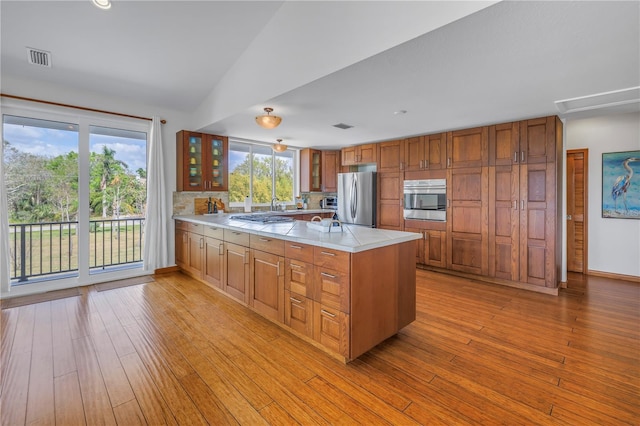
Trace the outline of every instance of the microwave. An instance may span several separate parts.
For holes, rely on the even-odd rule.
[[[446,195],[446,179],[427,179],[423,180],[405,180],[403,186],[403,215],[404,219],[430,220],[433,221],[446,221],[446,206],[447,202]]]

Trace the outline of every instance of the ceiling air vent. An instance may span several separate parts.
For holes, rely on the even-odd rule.
[[[334,127],[345,130],[353,127],[353,126],[346,124],[343,123],[339,123],[332,126]]]
[[[27,47],[28,62],[35,65],[47,67],[51,68],[51,53],[47,51],[35,49]]]

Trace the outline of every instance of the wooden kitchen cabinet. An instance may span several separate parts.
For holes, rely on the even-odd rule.
[[[464,168],[488,166],[488,126],[476,128],[447,132],[447,149],[446,151],[448,168]]]
[[[255,311],[268,318],[277,322],[284,323],[285,314],[284,295],[285,289],[284,258],[274,253],[252,249],[251,254],[250,281],[250,290],[249,303]],[[273,240],[274,243],[279,243],[283,246],[283,240]]]
[[[365,144],[356,146],[344,148],[341,151],[341,162],[342,166],[349,166],[354,165],[376,163],[378,156],[377,154],[378,144]]]
[[[224,285],[224,252],[223,229],[214,227],[205,227],[204,232],[205,236],[204,251],[203,280],[207,283],[212,285],[217,288],[223,289]]]
[[[310,298],[314,298],[314,289],[313,285],[314,279],[314,269],[313,264],[294,259],[286,258],[285,261],[285,289],[294,293]]]
[[[340,165],[340,160],[339,151],[322,151],[321,159],[322,169],[322,179],[321,190],[324,192],[337,192],[338,180],[338,172]]]
[[[441,134],[428,135],[410,138],[406,139],[404,143],[404,155],[405,171],[435,170],[446,169],[446,160],[447,150],[446,133],[439,133]]]
[[[553,288],[557,287],[557,266],[556,251],[560,243],[556,229],[558,221],[558,185],[555,159],[561,146],[562,125],[556,116],[492,126],[489,131],[490,147],[490,163],[495,166],[489,167],[489,276],[521,283]]]
[[[313,336],[315,340],[332,351],[348,358],[349,356],[349,333],[350,329],[349,322],[349,315],[333,307],[326,306],[314,300],[313,305]]]
[[[453,168],[448,170],[447,207],[447,267],[451,270],[488,276],[488,167],[471,167],[469,168]]]
[[[195,278],[202,279],[204,256],[204,242],[203,229],[202,225],[181,221],[176,221],[176,233],[176,264],[183,270]]]
[[[416,263],[418,264],[442,268],[446,268],[447,263],[446,238],[446,231],[433,230],[417,228],[405,228],[405,232],[413,232],[422,234],[422,239],[416,241]]]
[[[183,130],[176,133],[177,181],[177,191],[227,191],[228,141],[227,137],[187,131]]]
[[[398,140],[393,141],[388,141],[379,143],[379,156],[377,169],[378,173],[396,172],[396,173],[404,169],[404,141]]]
[[[313,338],[313,300],[300,294],[297,294],[288,290],[285,290],[285,324],[292,329],[310,338]]]
[[[377,227],[383,229],[402,230],[404,221],[403,218],[403,173],[398,172],[377,173],[378,182],[377,187],[378,192],[377,197]]]
[[[300,151],[300,192],[322,192],[322,177],[323,173],[322,154],[320,150],[310,149],[307,148]]]
[[[244,304],[249,306],[249,301],[250,293],[249,289],[250,273],[250,261],[249,234],[237,231],[232,231],[225,228],[224,233],[225,244],[224,247],[224,258],[225,262],[224,271],[224,291],[228,294]]]

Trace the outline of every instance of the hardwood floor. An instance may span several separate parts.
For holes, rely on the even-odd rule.
[[[74,425],[79,424],[216,424],[391,424],[398,425],[421,424],[640,424],[640,286],[636,283],[570,274],[568,287],[555,297],[418,270],[417,291],[418,317],[414,324],[346,366],[226,297],[180,273],[156,276],[154,282],[99,292],[93,287],[83,288],[80,296],[1,310],[1,425],[42,424]]]

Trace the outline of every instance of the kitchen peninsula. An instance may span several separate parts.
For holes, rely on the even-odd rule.
[[[415,320],[416,304],[415,240],[421,238],[420,234],[344,225],[323,233],[309,228],[306,221],[279,221],[274,223],[236,220],[232,214],[176,216],[176,262],[183,271],[238,301],[258,313],[345,362],[356,358]]]

